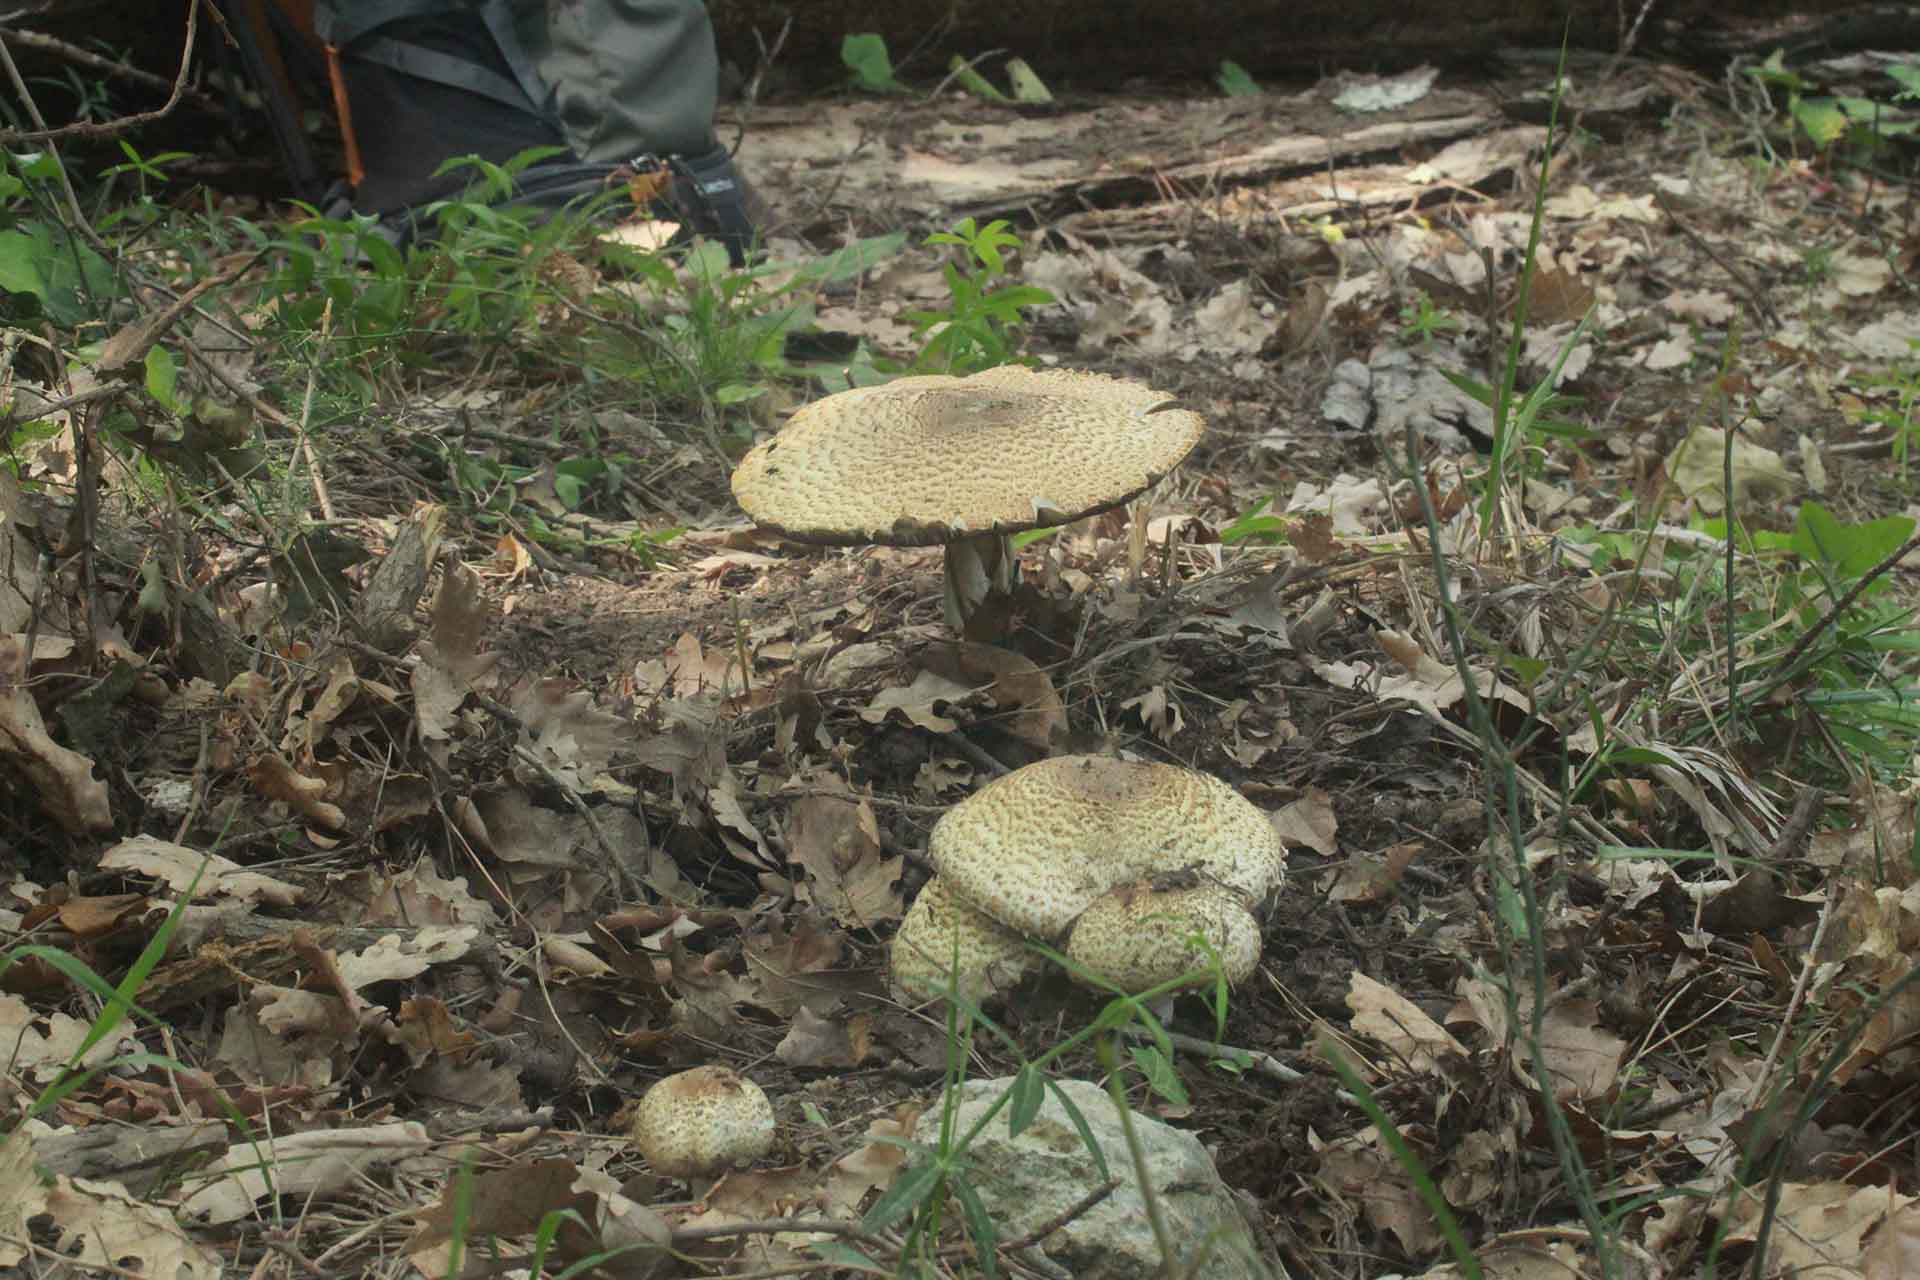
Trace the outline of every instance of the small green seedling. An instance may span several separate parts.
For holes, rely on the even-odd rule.
[[[1263,91],[1250,74],[1239,64],[1230,60],[1223,60],[1214,78],[1217,85],[1227,97],[1244,97],[1259,96]]]
[[[1008,60],[1006,67],[1015,100],[1023,103],[1041,105],[1053,103],[1054,98],[1046,85],[1025,60],[1016,57]]]
[[[1900,483],[1904,487],[1908,481],[1910,459],[1920,438],[1920,339],[1907,339],[1911,355],[1888,373],[1866,379],[1869,385],[1890,389],[1894,395],[1894,404],[1869,410],[1864,415],[1866,420],[1887,430],[1891,443],[1892,456],[1898,468]]]
[[[1005,220],[995,220],[982,227],[969,217],[949,232],[932,233],[924,243],[958,247],[960,262],[942,265],[951,300],[947,308],[912,312],[905,317],[923,343],[913,365],[918,372],[962,375],[1009,363],[1014,359],[1016,333],[1025,322],[1024,309],[1056,302],[1053,293],[1032,285],[993,286],[1009,272],[1005,254],[1021,244]]]
[[[854,87],[866,92],[887,94],[906,93],[909,89],[896,77],[884,37],[876,33],[848,34],[843,40],[841,54],[843,63],[852,74]]]
[[[1419,292],[1413,302],[1401,308],[1399,315],[1403,336],[1410,340],[1429,342],[1439,336],[1457,331],[1461,328],[1461,321],[1448,311],[1435,305],[1430,295],[1423,290]]]
[[[974,67],[972,62],[955,53],[949,63],[949,75],[964,90],[986,101],[1004,103],[1009,101],[1008,97]]]

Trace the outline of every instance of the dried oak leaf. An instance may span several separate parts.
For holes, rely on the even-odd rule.
[[[876,816],[868,800],[851,794],[841,795],[809,794],[797,800],[788,814],[786,833],[792,859],[810,874],[802,892],[848,927],[867,927],[902,916],[905,907],[897,887],[903,865],[901,857],[884,858]]]
[[[924,658],[927,669],[960,685],[983,689],[1002,714],[994,723],[1043,752],[1050,750],[1056,737],[1067,729],[1064,706],[1048,675],[1031,659],[998,646],[972,642],[930,650]]]
[[[20,643],[13,635],[0,635],[0,759],[23,774],[41,805],[67,833],[80,835],[111,830],[114,824],[106,784],[93,776],[93,760],[57,743],[49,736],[38,707],[28,690],[14,678],[20,667]]]

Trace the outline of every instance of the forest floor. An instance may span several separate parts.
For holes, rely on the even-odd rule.
[[[256,201],[155,190],[128,259],[171,286],[217,278],[200,315],[105,330],[9,330],[18,435],[0,479],[5,798],[0,804],[0,1020],[8,1029],[0,1261],[31,1274],[255,1275],[447,1274],[456,1240],[522,1258],[544,1211],[572,1206],[597,1225],[561,1253],[609,1248],[616,1203],[690,1250],[703,1228],[788,1223],[704,1248],[713,1274],[832,1273],[793,1219],[829,1219],[883,1267],[902,1238],[855,1224],[910,1156],[896,1147],[958,1060],[972,1076],[1007,1076],[1096,1018],[1106,998],[1052,974],[987,1009],[1007,1034],[955,1047],[945,1014],[889,991],[886,939],[925,879],[928,830],[951,804],[1010,768],[1070,751],[1174,762],[1219,775],[1274,818],[1289,852],[1258,970],[1217,1011],[1183,997],[1164,1024],[1202,1051],[1129,1066],[1133,1106],[1199,1136],[1292,1277],[1456,1274],[1416,1173],[1424,1165],[1490,1275],[1892,1277],[1920,1272],[1919,1030],[1913,684],[1920,231],[1908,152],[1818,148],[1754,86],[1631,61],[1581,70],[1543,175],[1546,67],[1498,84],[1350,79],[1244,97],[1140,91],[1020,107],[953,93],[764,104],[722,128],[775,213],[768,266],[747,274],[648,253],[637,229],[542,234],[506,253],[480,218],[406,259],[329,260]],[[937,550],[806,548],[752,527],[728,492],[731,463],[809,398],[923,362],[930,311],[1038,362],[1146,381],[1207,419],[1199,449],[1141,500],[1025,543],[1015,610],[991,645],[946,629]],[[780,1122],[773,1154],[699,1198],[644,1170],[623,1137],[633,1099],[665,1073],[727,1063],[767,1091]],[[968,218],[1011,223],[1003,269],[924,238]],[[1418,1160],[1403,1160],[1328,1061],[1339,1053]],[[1054,300],[981,318],[963,292],[1043,288]],[[1050,1069],[1097,1079],[1091,1047]]]

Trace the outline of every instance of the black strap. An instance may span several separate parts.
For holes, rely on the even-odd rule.
[[[306,200],[316,199],[324,185],[323,173],[314,155],[300,117],[301,104],[291,85],[279,74],[289,53],[287,32],[255,25],[263,19],[270,23],[279,17],[278,10],[251,0],[224,0],[221,7],[226,16],[225,29],[231,34],[247,78],[260,94],[271,131],[293,181],[296,196]],[[278,64],[265,44],[266,39],[278,42],[282,59]]]
[[[493,37],[499,52],[520,85],[527,102],[534,105],[540,114],[558,127],[557,115],[552,112],[553,89],[541,76],[521,41],[515,24],[510,0],[483,0],[479,14]]]
[[[383,0],[377,3],[323,3],[315,7],[315,30],[333,47],[404,74],[473,92],[502,104],[530,111],[558,128],[551,106],[553,90],[539,75],[517,32],[510,0],[483,0],[477,5],[447,0]],[[378,34],[381,29],[405,20],[449,16],[482,22],[512,78],[461,57],[430,49],[399,38]]]
[[[379,64],[409,76],[469,91],[508,106],[538,113],[538,108],[530,101],[519,83],[466,59],[394,38],[376,35],[361,39],[353,48],[353,57]]]
[[[746,203],[745,194],[730,154],[724,145],[716,145],[712,150],[697,156],[676,155],[668,160],[681,182],[682,197],[697,202],[698,210],[712,225],[706,229],[725,245],[735,266],[744,265],[756,236],[756,230]]]
[[[471,11],[469,7],[455,0],[353,0],[321,0],[315,5],[314,20],[315,31],[325,43],[343,50],[369,32],[396,21]]]

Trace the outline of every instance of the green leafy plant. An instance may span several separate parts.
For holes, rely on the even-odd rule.
[[[1248,97],[1260,95],[1263,91],[1251,75],[1239,64],[1230,60],[1222,60],[1214,78],[1216,84],[1225,95],[1231,97]]]
[[[1462,326],[1461,321],[1449,311],[1436,306],[1428,293],[1423,290],[1417,293],[1413,301],[1400,309],[1399,318],[1403,337],[1424,343],[1443,335],[1458,331]]]
[[[866,92],[888,94],[908,92],[907,86],[896,77],[884,37],[875,33],[849,34],[843,38],[841,53],[842,61],[851,74],[854,86]]]
[[[1052,292],[1036,286],[995,283],[1009,275],[1007,254],[1021,243],[1002,219],[980,226],[969,217],[949,231],[930,234],[924,244],[949,247],[956,251],[942,269],[949,293],[947,306],[910,311],[903,316],[920,344],[914,356],[904,363],[874,354],[863,341],[848,358],[801,369],[830,392],[880,383],[904,374],[938,373],[964,375],[1016,361],[1019,330],[1026,324],[1026,309],[1056,302]],[[1046,536],[1046,531],[1033,531],[1032,537]]]
[[[18,323],[42,316],[61,328],[72,328],[100,315],[120,293],[120,284],[110,264],[55,212],[60,203],[61,163],[51,152],[17,154],[0,151],[0,296],[0,319]]]
[[[73,121],[102,122],[112,119],[117,112],[110,77],[88,79],[75,67],[62,67],[59,76],[36,76],[27,78],[29,85],[52,90],[71,99],[73,105],[66,113]],[[125,50],[113,50],[113,57],[125,58],[131,55]]]
[[[189,152],[167,151],[143,156],[128,140],[120,139],[118,145],[126,161],[101,170],[99,177],[109,184],[120,178],[131,178],[136,186],[135,198],[100,219],[99,230],[106,231],[128,220],[142,226],[149,226],[163,219],[169,211],[156,198],[156,192],[170,182],[166,167],[191,157]]]
[[[733,269],[723,246],[709,241],[651,251],[599,238],[599,216],[628,198],[622,190],[556,213],[511,204],[517,176],[552,152],[533,148],[500,165],[463,157],[442,168],[472,175],[469,188],[422,211],[435,232],[400,248],[373,220],[308,218],[277,238],[249,230],[249,239],[274,255],[277,266],[261,290],[279,324],[283,358],[315,374],[317,421],[355,417],[399,382],[443,376],[449,351],[492,362],[509,360],[571,388],[576,397],[645,395],[706,431],[715,450],[723,453],[729,416],[796,369],[786,358],[787,338],[814,325],[814,293],[823,285],[851,278],[897,252],[906,241],[898,234],[859,241],[823,258]],[[650,565],[673,532],[584,541],[563,516],[609,508],[624,514],[620,491],[653,464],[598,434],[585,413],[573,417],[570,440],[489,436],[496,448],[474,449],[468,439],[409,434],[405,441],[445,480],[457,503],[487,524],[551,546],[618,545]],[[602,288],[589,300],[565,293],[558,282],[593,262],[585,278]]]
[[[1280,544],[1286,542],[1289,523],[1284,517],[1272,514],[1268,511],[1274,499],[1270,494],[1260,498],[1248,509],[1219,531],[1222,542],[1230,545],[1242,542],[1251,542],[1270,545]]]
[[[1913,610],[1891,588],[1884,572],[1913,537],[1916,521],[1904,515],[1846,524],[1817,502],[1806,501],[1791,532],[1753,531],[1719,518],[1698,518],[1691,524],[1700,541],[1578,528],[1560,531],[1564,544],[1590,555],[1596,570],[1628,564],[1666,584],[1658,593],[1629,593],[1607,625],[1618,633],[1627,659],[1650,686],[1644,702],[1621,710],[1609,726],[1589,707],[1594,749],[1574,775],[1569,795],[1580,801],[1602,780],[1661,767],[1696,776],[1723,771],[1711,749],[1728,733],[1734,712],[1746,737],[1779,743],[1780,767],[1798,778],[1841,785],[1864,764],[1897,778],[1920,745],[1920,691],[1910,672],[1920,641],[1913,631]],[[1724,687],[1704,709],[1718,708],[1718,717],[1654,715],[1667,701],[1668,671],[1697,664],[1695,655],[1724,645],[1737,655]],[[1621,728],[1656,721],[1661,722],[1660,739]],[[1736,555],[1731,576],[1723,544],[1730,535]],[[1777,696],[1790,684],[1799,688],[1790,703]]]
[[[825,257],[798,262],[770,262],[742,271],[732,270],[720,245],[706,245],[677,264],[663,255],[608,249],[607,260],[625,270],[641,289],[626,322],[595,331],[587,341],[586,357],[598,370],[657,388],[664,395],[725,407],[747,403],[761,395],[769,378],[813,371],[790,363],[784,350],[789,336],[815,326],[813,295],[820,287],[856,277],[900,251],[906,240],[903,232],[859,240]]]
[[[1762,63],[1744,70],[1754,82],[1785,91],[1787,115],[1819,152],[1829,153],[1842,146],[1853,156],[1862,159],[1885,149],[1896,140],[1910,139],[1920,133],[1920,114],[1896,105],[1920,95],[1920,63],[1906,62],[1886,69],[1895,86],[1885,102],[1879,98],[1814,93],[1814,84],[1786,65],[1784,50],[1777,49]]]
[[[660,389],[669,397],[695,401],[711,394],[723,405],[744,403],[755,396],[761,380],[785,369],[784,345],[788,335],[812,326],[814,315],[809,286],[837,277],[838,267],[803,272],[784,282],[774,281],[774,267],[733,272],[721,245],[708,244],[677,264],[659,254],[617,256],[635,282],[669,305],[650,315],[633,314],[631,326],[594,334],[589,341],[590,357],[602,367]],[[853,261],[863,264],[872,260],[866,253],[854,253]],[[885,256],[886,248],[879,245],[874,256]]]
[[[122,141],[126,163],[109,167],[101,175],[103,188],[129,174],[138,182],[137,193],[99,221],[99,230],[89,230],[74,214],[61,164],[52,153],[0,155],[0,317],[27,328],[60,330],[47,336],[74,364],[94,364],[110,346],[98,334],[126,319],[114,310],[125,294],[121,274],[95,246],[107,246],[100,233],[119,229],[122,240],[145,236],[164,224],[169,208],[154,198],[154,190],[166,182],[165,166],[183,157],[178,151],[146,156]],[[189,393],[173,350],[150,337],[138,377],[116,382],[121,372],[113,371],[104,390],[115,393],[98,407],[98,439],[128,461],[130,474],[142,482],[159,479],[150,463],[204,457],[211,449],[229,447],[247,435],[251,420],[210,397]],[[9,436],[10,448],[18,451],[65,428],[63,423],[52,421],[19,423]],[[5,463],[17,475],[25,458],[16,452]]]
[[[376,376],[385,364],[424,366],[432,359],[422,345],[441,333],[477,339],[504,339],[528,327],[537,307],[557,296],[540,273],[553,255],[586,242],[595,216],[623,195],[615,191],[565,212],[540,210],[507,204],[519,173],[556,153],[556,148],[531,148],[498,165],[472,156],[448,160],[435,176],[471,169],[475,181],[461,195],[429,204],[420,214],[435,230],[400,250],[388,230],[369,217],[338,220],[312,216],[291,226],[285,235],[264,242],[281,264],[263,287],[263,301],[274,300],[278,319],[291,335],[317,335],[324,322],[337,346],[335,357]]]
[[[924,243],[955,247],[957,260],[943,264],[942,273],[951,297],[947,308],[911,312],[905,317],[922,343],[912,366],[915,372],[957,374],[971,373],[1011,362],[1015,357],[1015,344],[1027,308],[1052,304],[1057,300],[1049,290],[1027,284],[996,285],[1009,273],[1005,255],[1021,243],[1004,219],[980,226],[967,217],[949,231],[930,234]]]
[[[1910,462],[1916,442],[1920,437],[1920,338],[1908,338],[1910,356],[1890,371],[1868,378],[1867,384],[1892,390],[1894,403],[1890,406],[1870,408],[1863,416],[1889,433],[1892,456],[1896,464],[1901,485],[1908,485]]]
[[[1915,519],[1900,515],[1846,525],[1820,504],[1803,501],[1792,534],[1756,533],[1754,542],[1759,550],[1785,549],[1797,568],[1781,575],[1769,609],[1751,611],[1746,618],[1756,630],[1776,617],[1792,617],[1792,647],[1772,665],[1752,664],[1754,685],[1745,696],[1763,717],[1766,695],[1793,678],[1813,678],[1800,695],[1801,705],[1822,721],[1827,741],[1897,777],[1920,746],[1920,685],[1902,677],[1920,651],[1920,636],[1913,631],[1914,609],[1897,598],[1885,573],[1891,559],[1914,537]],[[1828,755],[1823,762],[1840,779],[1848,762]],[[1808,744],[1818,763],[1825,752],[1814,740]]]

